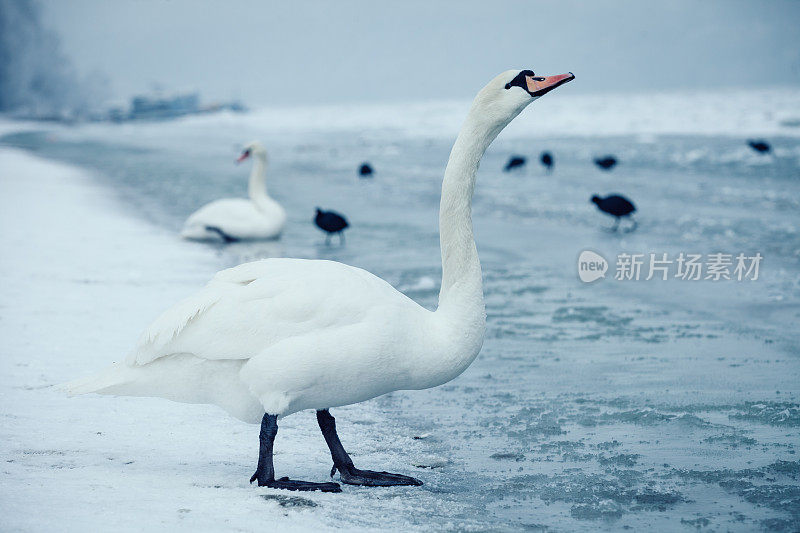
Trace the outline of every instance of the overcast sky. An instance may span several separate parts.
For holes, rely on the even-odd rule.
[[[63,48],[80,72],[100,70],[109,77],[113,94],[122,99],[158,84],[167,90],[198,89],[205,100],[239,98],[251,105],[271,104],[468,98],[494,74],[509,68],[531,68],[538,73],[574,72],[580,81],[565,88],[577,92],[666,89],[692,87],[800,85],[800,0],[738,1],[734,0],[622,1],[521,1],[499,0],[446,2],[429,0],[379,1],[330,0],[272,2],[261,0],[41,0],[45,23],[61,35]]]

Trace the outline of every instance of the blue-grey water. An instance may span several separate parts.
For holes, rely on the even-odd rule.
[[[404,450],[414,448],[406,467],[427,483],[422,488],[391,493],[392,505],[383,506],[384,492],[361,490],[370,506],[357,516],[339,516],[332,525],[376,527],[404,524],[450,530],[592,531],[602,529],[797,531],[800,523],[800,328],[800,139],[772,136],[773,153],[761,156],[748,148],[743,135],[700,135],[500,137],[483,159],[474,204],[474,223],[484,274],[488,322],[483,352],[463,376],[437,389],[394,393],[373,401],[393,424],[420,438],[388,448],[403,461]],[[435,308],[441,274],[437,224],[440,184],[452,139],[357,129],[286,134],[269,128],[256,132],[270,152],[269,193],[285,206],[290,220],[280,242],[206,246],[223,267],[274,255],[338,260],[373,271],[428,308]],[[249,166],[234,166],[237,146],[252,139],[232,129],[166,124],[50,128],[7,136],[0,142],[87,168],[143,222],[177,233],[187,215],[206,202],[225,196],[245,196]],[[758,281],[614,281],[614,261],[618,253],[760,253],[763,257]],[[610,232],[611,220],[596,211],[589,197],[614,192],[627,194],[637,205],[639,228],[634,233]],[[328,246],[312,221],[315,206],[345,213],[351,224],[345,244]],[[598,251],[612,263],[605,279],[587,285],[578,280],[576,260],[582,249]],[[527,155],[530,164],[522,171],[505,173],[500,169],[511,154]],[[614,153],[621,163],[609,173],[594,167],[591,157]],[[555,154],[555,171],[547,174],[536,160],[543,149]],[[359,179],[356,169],[365,160],[377,170],[372,179]]]

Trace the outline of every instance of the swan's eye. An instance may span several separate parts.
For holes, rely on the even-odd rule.
[[[512,80],[505,85],[506,90],[516,86],[521,88],[527,91],[527,78],[532,77],[536,74],[531,70],[523,70],[518,73],[513,80]]]

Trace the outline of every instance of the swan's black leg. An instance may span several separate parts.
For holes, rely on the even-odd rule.
[[[616,232],[618,229],[620,223],[620,219],[619,217],[615,217],[615,221],[614,225],[611,229],[612,232]]]
[[[345,239],[343,231],[340,231],[339,234],[340,241],[340,245],[343,245],[345,241]]]
[[[331,472],[331,477],[339,469],[341,481],[346,484],[372,486],[423,485],[422,481],[408,476],[383,472],[379,472],[357,469],[342,445],[336,431],[335,418],[326,410],[317,410],[317,419],[323,435],[330,450],[334,465]]]
[[[239,241],[238,239],[227,234],[218,227],[214,226],[207,226],[204,228],[208,231],[218,234],[222,238],[225,243],[230,243]]]
[[[638,227],[638,223],[635,218],[634,219],[631,215],[630,219],[632,223],[632,225],[628,228],[626,232],[629,233],[634,231]]]
[[[330,245],[330,238],[331,234],[327,232],[325,242],[326,245]]]
[[[325,492],[341,492],[340,486],[336,483],[331,482],[323,483],[316,483],[294,480],[284,477],[276,480],[274,476],[273,455],[273,443],[278,430],[277,421],[277,415],[264,414],[261,424],[258,466],[256,471],[250,480],[251,483],[257,480],[259,486],[300,491],[312,491],[319,490]]]

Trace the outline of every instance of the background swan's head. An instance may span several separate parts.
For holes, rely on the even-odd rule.
[[[558,87],[574,79],[574,75],[570,73],[552,76],[543,76],[535,74],[533,70],[509,70],[500,74],[487,84],[478,94],[473,103],[473,109],[479,111],[482,116],[494,123],[502,129],[528,105],[535,100]]]
[[[241,154],[237,160],[237,163],[240,163],[249,157],[254,156],[260,156],[266,159],[267,152],[263,145],[258,141],[253,141],[243,146]]]

